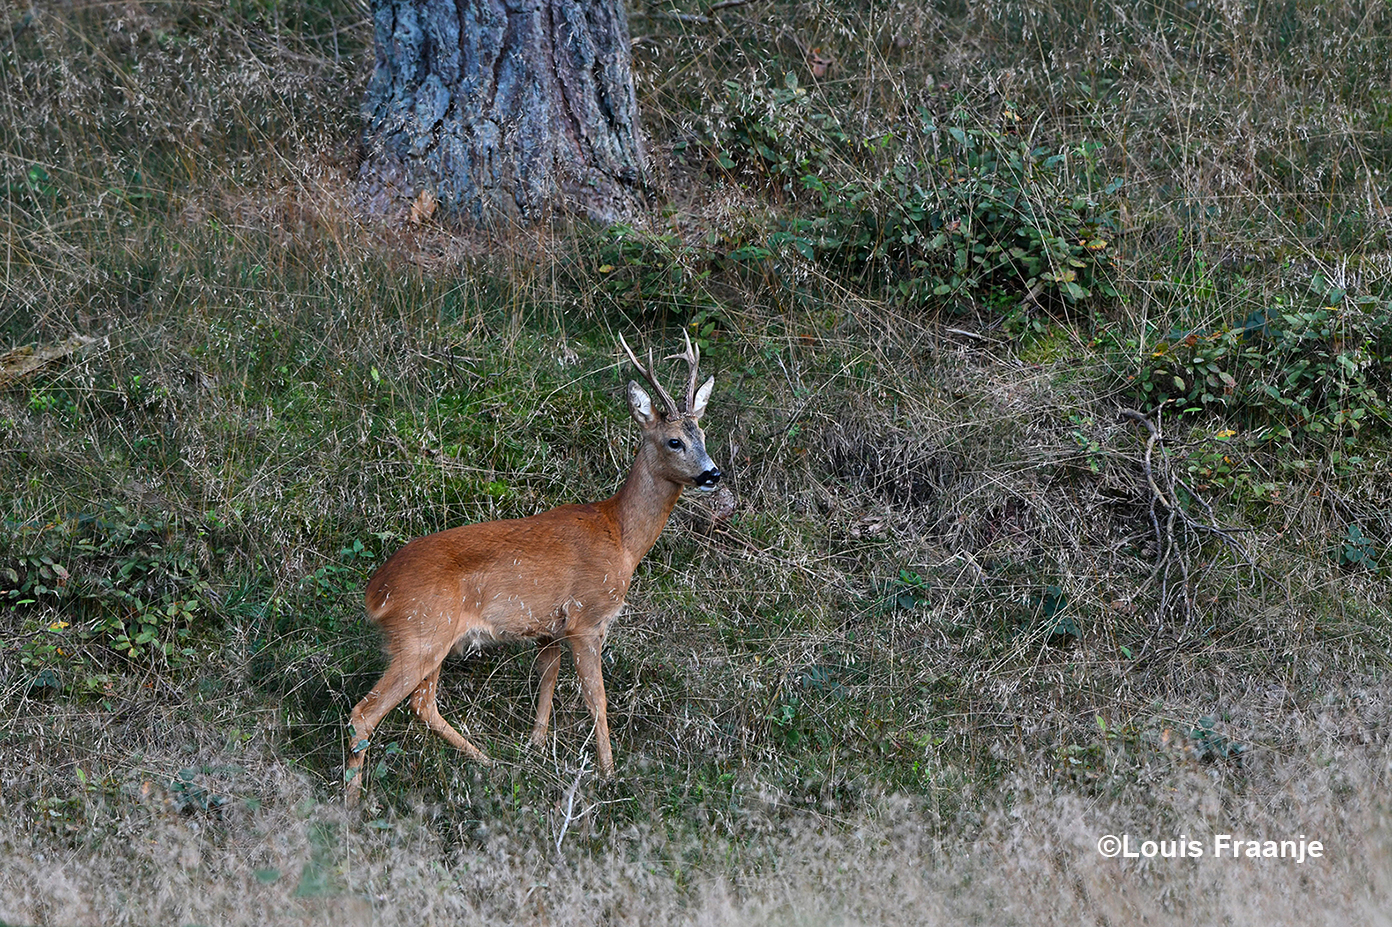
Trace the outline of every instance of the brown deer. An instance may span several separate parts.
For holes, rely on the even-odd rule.
[[[452,649],[474,649],[491,642],[529,638],[538,640],[539,693],[530,744],[544,744],[564,642],[570,645],[586,705],[594,718],[598,770],[606,777],[614,772],[600,654],[609,624],[622,608],[636,565],[657,540],[685,486],[712,491],[722,476],[706,451],[699,422],[714,386],[714,376],[698,387],[699,351],[687,336],[684,358],[690,373],[684,405],[680,406],[619,337],[626,355],[663,401],[661,410],[635,381],[627,386],[628,408],[641,430],[641,444],[626,480],[615,495],[598,503],[566,505],[529,517],[461,526],[412,540],[395,553],[370,579],[366,593],[366,613],[382,630],[391,663],[380,680],[351,712],[351,750],[344,776],[348,804],[355,803],[369,740],[383,717],[409,695],[411,709],[428,727],[477,762],[491,763],[486,754],[455,730],[438,712],[437,684],[443,660]]]

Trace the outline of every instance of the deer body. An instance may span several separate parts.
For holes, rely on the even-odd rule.
[[[712,490],[721,476],[706,452],[698,422],[713,387],[713,377],[696,390],[698,354],[688,342],[686,357],[692,368],[685,409],[681,409],[629,352],[629,356],[667,404],[666,413],[658,413],[647,393],[631,381],[628,388],[629,410],[642,429],[642,443],[626,480],[614,497],[592,504],[566,505],[529,517],[468,525],[417,538],[399,549],[368,582],[366,611],[383,633],[391,663],[381,679],[351,713],[351,750],[344,775],[349,803],[355,800],[369,739],[384,716],[409,695],[412,710],[434,731],[476,761],[489,763],[485,753],[457,732],[439,713],[436,692],[441,663],[451,650],[465,650],[496,642],[533,638],[539,642],[537,711],[530,742],[538,746],[544,743],[564,642],[571,648],[585,701],[595,721],[597,765],[604,776],[613,772],[600,653],[609,624],[622,608],[635,567],[656,541],[686,485]]]

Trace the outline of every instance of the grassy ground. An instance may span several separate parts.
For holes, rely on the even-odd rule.
[[[36,372],[0,379],[0,914],[3,923],[861,923],[1380,922],[1392,898],[1389,787],[1392,291],[1388,209],[1392,163],[1392,16],[1352,3],[1106,5],[1007,1],[980,5],[762,2],[720,9],[642,4],[631,11],[641,95],[665,196],[646,227],[470,236],[435,223],[392,229],[359,217],[352,184],[371,32],[358,3],[0,4],[0,163],[4,234],[0,350],[87,338]],[[589,774],[590,724],[567,666],[549,750],[522,752],[533,702],[530,647],[503,648],[446,664],[441,708],[502,763],[474,768],[397,711],[379,732],[361,816],[340,808],[345,716],[385,666],[360,605],[364,579],[405,538],[463,522],[518,515],[613,492],[633,449],[614,336],[670,347],[687,326],[718,382],[705,430],[739,503],[728,524],[687,498],[643,566],[605,654],[618,781],[601,785]],[[1096,842],[1106,834],[1201,841],[1200,859],[1102,859]],[[1321,840],[1320,859],[1214,859],[1212,838]]]

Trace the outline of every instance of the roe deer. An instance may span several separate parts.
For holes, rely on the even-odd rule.
[[[615,495],[598,503],[565,505],[530,517],[465,525],[412,540],[395,553],[370,579],[366,593],[366,612],[382,631],[391,663],[380,680],[351,712],[351,750],[344,776],[348,804],[356,802],[369,739],[384,716],[409,695],[411,709],[432,730],[477,762],[491,762],[485,753],[456,731],[438,712],[436,690],[442,662],[451,649],[474,648],[490,642],[530,638],[538,640],[539,689],[531,745],[544,744],[564,642],[570,645],[585,701],[595,723],[597,765],[602,776],[614,773],[601,668],[601,650],[609,623],[621,609],[636,565],[656,541],[685,486],[712,491],[722,476],[706,451],[699,422],[714,386],[714,376],[698,387],[699,350],[686,338],[686,352],[672,357],[687,361],[690,374],[684,405],[680,406],[619,337],[626,355],[663,401],[661,410],[635,381],[627,384],[628,409],[641,428],[641,444],[626,480]]]

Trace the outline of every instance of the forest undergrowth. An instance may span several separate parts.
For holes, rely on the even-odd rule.
[[[367,4],[349,1],[0,4],[0,923],[1020,924],[1153,922],[1382,923],[1392,907],[1388,650],[1392,649],[1392,248],[1392,12],[1350,2],[1099,5],[1085,2],[635,4],[629,12],[639,90],[661,196],[634,226],[469,232],[434,214],[393,225],[365,217],[354,183],[371,40]],[[591,725],[567,658],[549,747],[528,753],[535,649],[509,646],[446,662],[441,710],[500,763],[475,767],[399,710],[378,731],[360,812],[341,807],[346,715],[386,665],[361,603],[366,577],[408,537],[611,494],[634,450],[617,335],[667,354],[685,331],[718,381],[703,427],[737,502],[732,516],[686,497],[640,570],[604,654],[618,777],[593,778]],[[1220,855],[1221,837],[1258,842],[1256,854]],[[1136,856],[1105,856],[1108,836],[1125,836]]]

